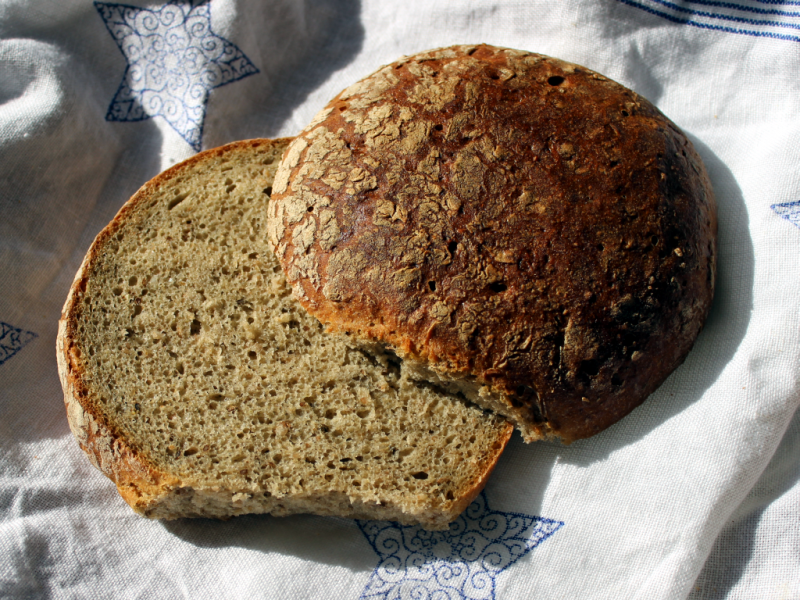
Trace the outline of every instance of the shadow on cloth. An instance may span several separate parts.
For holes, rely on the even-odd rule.
[[[164,528],[177,537],[196,546],[206,548],[218,548],[234,546],[266,553],[274,553],[296,557],[308,561],[343,567],[353,572],[371,572],[378,563],[378,557],[373,552],[355,522],[348,519],[307,515],[296,515],[285,517],[275,517],[268,515],[244,515],[224,522],[210,519],[183,519],[161,522]]]
[[[347,66],[363,47],[364,29],[360,21],[361,0],[326,0],[314,3],[284,1],[259,4],[260,14],[250,14],[244,28],[237,37],[243,48],[257,48],[258,54],[249,53],[261,72],[252,79],[251,85],[229,86],[216,89],[210,98],[207,122],[204,147],[210,148],[235,139],[246,139],[260,136],[275,137],[300,105],[337,71]],[[298,122],[291,130],[300,130],[306,122]],[[324,97],[319,108],[329,99]],[[250,107],[244,112],[240,106]]]

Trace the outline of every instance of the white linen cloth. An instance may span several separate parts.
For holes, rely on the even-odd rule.
[[[0,9],[0,598],[483,598],[792,599],[800,597],[800,420],[793,417],[800,398],[800,260],[800,2],[787,0],[567,0],[556,1],[381,0],[213,0],[207,4],[126,1],[125,5],[74,0],[2,0]],[[689,135],[707,165],[719,203],[719,264],[717,296],[709,321],[686,361],[643,406],[599,436],[567,446],[547,443],[524,445],[516,434],[483,495],[458,523],[475,534],[433,537],[391,525],[307,516],[245,516],[224,523],[206,520],[154,522],[136,516],[82,454],[68,430],[53,350],[59,314],[72,278],[93,238],[140,185],[167,167],[197,151],[238,139],[294,135],[342,88],[404,54],[459,43],[483,42],[549,54],[596,70],[645,95]],[[517,530],[490,531],[480,515],[489,513],[507,524],[515,512]],[[377,531],[398,541],[395,549],[375,540]]]

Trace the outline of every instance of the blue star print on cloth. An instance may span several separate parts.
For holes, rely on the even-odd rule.
[[[14,327],[4,322],[0,322],[0,366],[11,358],[29,342],[37,337],[37,334]]]
[[[201,148],[202,134],[208,96],[210,90],[260,72],[237,46],[211,31],[210,9],[207,3],[169,3],[158,9],[147,9],[118,4],[110,4],[95,2],[95,6],[125,57],[128,64],[120,85],[106,116],[107,121],[139,121],[154,117],[162,117],[198,152]]]
[[[361,599],[378,600],[432,599],[441,600],[472,600],[495,599],[495,589],[497,576],[562,527],[563,522],[522,514],[490,510],[483,492],[446,531],[427,531],[418,526],[410,526],[378,521],[357,521],[359,527],[381,560],[362,593]]]
[[[775,213],[789,221],[796,226],[800,228],[800,201],[795,201],[795,202],[776,204],[771,206]]]

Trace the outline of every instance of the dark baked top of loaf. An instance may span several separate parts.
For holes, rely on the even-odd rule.
[[[269,224],[271,240],[298,298],[310,312],[335,329],[351,330],[358,339],[386,344],[404,357],[427,364],[439,377],[471,381],[499,399],[528,440],[556,436],[566,441],[587,437],[609,426],[642,402],[686,356],[702,326],[713,297],[716,220],[713,194],[704,166],[687,137],[646,99],[589,69],[532,53],[481,45],[446,48],[407,57],[358,82],[335,97],[290,146],[277,173]]]

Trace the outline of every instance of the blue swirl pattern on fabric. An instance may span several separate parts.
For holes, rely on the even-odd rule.
[[[682,2],[675,2],[667,0],[617,0],[622,3],[675,23],[708,30],[789,41],[800,42],[800,13],[796,10],[784,10],[779,7],[800,7],[800,2],[796,0],[745,0],[733,1],[711,0],[686,0]]]
[[[4,322],[0,322],[0,366],[12,357],[24,347],[28,343],[37,337],[37,334],[14,327]]]
[[[796,202],[783,203],[772,205],[771,207],[776,214],[789,221],[800,229],[800,201],[794,201]]]
[[[452,523],[447,531],[427,531],[420,527],[380,521],[357,521],[359,527],[381,560],[362,593],[361,599],[379,600],[482,600],[495,598],[496,577],[563,526],[563,522],[522,514],[490,510],[485,494],[481,493],[477,499]]]
[[[259,72],[239,48],[211,31],[210,8],[205,0],[199,3],[171,2],[158,9],[144,9],[121,4],[93,3],[126,59],[128,64],[120,85],[105,116],[107,121],[138,121],[160,116],[198,152],[201,148],[202,134],[209,91]]]

